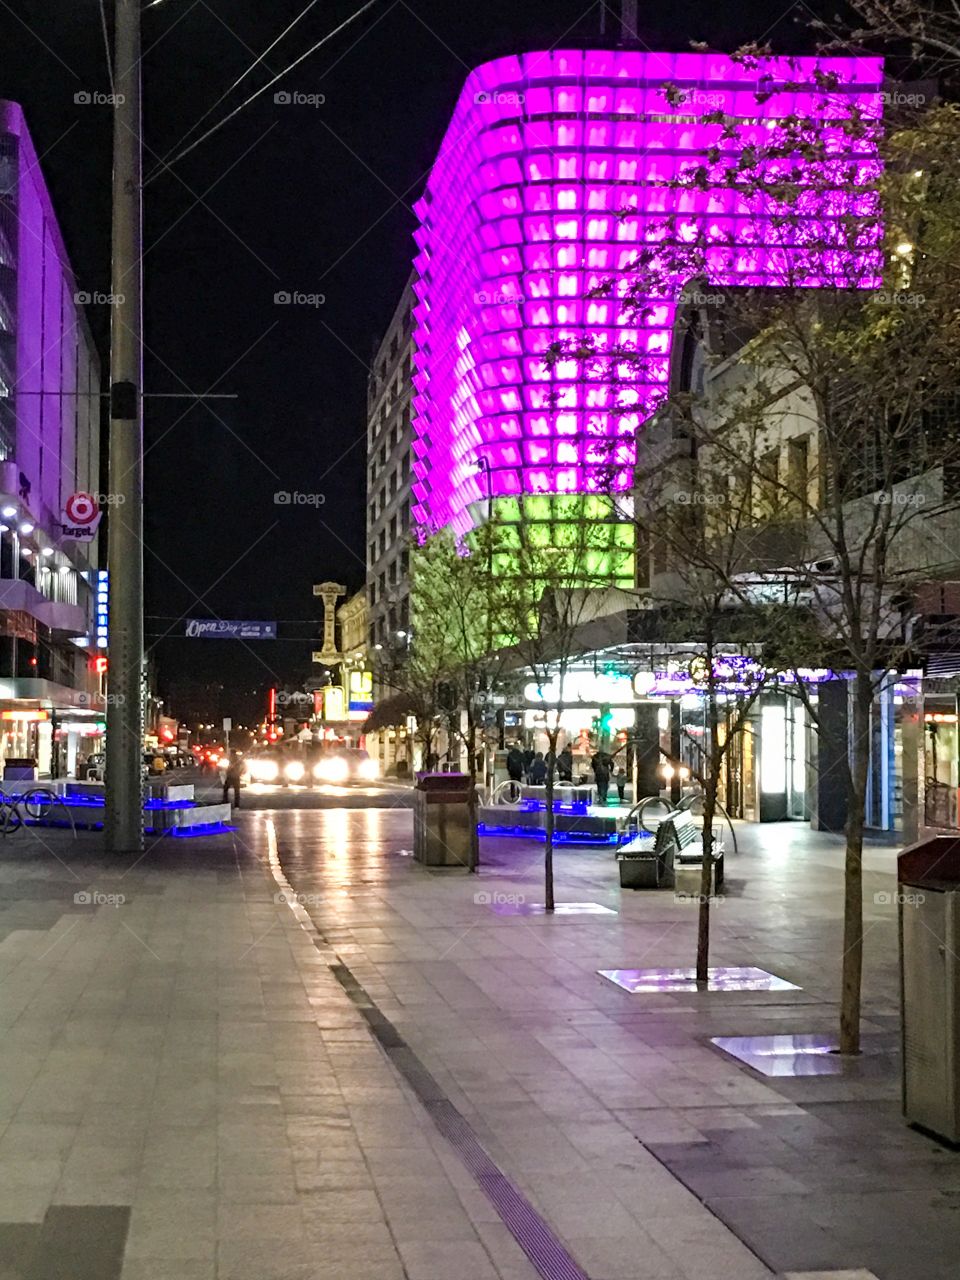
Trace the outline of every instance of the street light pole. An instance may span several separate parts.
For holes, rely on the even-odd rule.
[[[106,750],[106,847],[113,853],[137,853],[143,850],[142,767],[143,731],[142,676],[143,667],[142,294],[142,183],[140,29],[142,0],[116,0],[112,214],[112,295],[110,377],[109,488],[112,502],[108,534],[109,608],[109,685]]]

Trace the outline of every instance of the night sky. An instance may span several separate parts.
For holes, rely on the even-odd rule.
[[[514,50],[613,43],[617,4],[606,6],[607,39],[600,36],[604,4],[577,0],[383,0],[279,84],[277,89],[325,97],[323,105],[277,105],[273,90],[146,188],[146,392],[231,392],[239,398],[202,407],[178,401],[146,402],[146,517],[147,633],[163,692],[185,677],[223,682],[229,690],[223,712],[252,717],[251,696],[276,682],[300,682],[308,674],[314,581],[333,578],[356,590],[364,580],[366,368],[375,343],[390,318],[411,265],[413,208],[463,82],[475,64]],[[98,0],[0,0],[0,95],[23,104],[81,289],[109,292],[110,107],[75,103],[76,93],[109,93]],[[182,137],[208,110],[207,128],[271,77],[262,66],[212,112],[217,98],[306,5],[308,0],[168,0],[144,14],[145,168],[175,153]],[[641,13],[641,41],[649,48],[683,49],[696,39],[727,50],[748,39],[769,39],[777,50],[812,50],[807,6],[744,0],[724,6],[679,0]],[[357,8],[361,0],[320,0],[265,63],[278,73]],[[252,645],[183,638],[185,616],[280,620],[280,640]],[[277,506],[277,490],[325,495],[323,506]],[[90,309],[106,372],[108,317],[106,307]],[[323,305],[276,305],[277,292],[324,295]]]

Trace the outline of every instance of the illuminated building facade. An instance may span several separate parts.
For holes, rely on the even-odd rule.
[[[22,111],[16,103],[0,103],[0,717],[0,761],[14,757],[34,759],[41,774],[73,773],[81,756],[102,750],[101,674],[95,654],[105,661],[106,633],[100,626],[100,588],[106,591],[106,580],[98,578],[98,539],[95,530],[87,542],[64,536],[65,505],[74,493],[99,493],[100,367],[83,308],[88,296],[78,291],[49,192]]]
[[[651,286],[650,305],[641,321],[625,319],[616,296],[595,295],[605,280],[629,277],[639,247],[656,239],[665,217],[683,220],[708,241],[711,284],[773,284],[794,251],[775,244],[774,219],[744,208],[741,196],[718,180],[716,188],[679,190],[677,179],[719,147],[722,166],[736,166],[744,147],[793,114],[824,119],[845,115],[852,104],[877,117],[882,63],[871,58],[767,60],[751,67],[721,54],[559,50],[507,57],[482,65],[467,78],[417,212],[415,273],[412,476],[413,521],[426,531],[450,526],[463,535],[496,507],[501,520],[535,522],[550,545],[559,545],[558,526],[583,518],[609,530],[608,551],[594,554],[594,568],[620,587],[636,584],[628,504],[638,427],[654,408],[667,381],[676,302],[685,281],[664,277]],[[586,334],[599,346],[630,342],[643,356],[646,381],[633,389],[636,413],[624,412],[623,393],[603,378],[589,379],[572,359],[548,370],[543,359],[550,344]],[[854,187],[834,193],[829,211],[811,206],[811,225],[821,237],[828,220],[855,211],[868,221],[877,207],[869,184],[878,164],[870,137],[854,140],[835,127],[837,161],[855,165]],[[808,273],[808,285],[854,281],[839,259]],[[733,141],[723,142],[717,111],[741,121]],[[854,283],[875,287],[868,247]],[[822,72],[835,76],[825,91]]]

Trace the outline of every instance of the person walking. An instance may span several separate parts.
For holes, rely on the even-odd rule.
[[[625,794],[627,782],[627,775],[626,770],[622,764],[618,768],[616,775],[616,783],[619,803],[623,804],[625,800]]]
[[[537,752],[527,770],[527,780],[530,785],[539,786],[545,785],[547,776],[547,765],[543,752]]]
[[[529,770],[535,758],[535,751],[531,748],[526,748],[523,752],[523,762],[524,772],[527,776],[529,781]]]
[[[568,743],[559,754],[557,758],[557,772],[558,778],[561,783],[572,783],[574,764],[572,750]]]
[[[224,776],[223,789],[223,802],[227,803],[229,799],[229,794],[232,788],[234,798],[231,807],[240,808],[240,794],[242,782],[242,759],[239,751],[233,751],[231,758]]]
[[[523,755],[518,744],[514,743],[507,754],[506,761],[506,766],[509,780],[520,783],[522,781],[524,773],[524,762]]]
[[[610,780],[612,762],[609,755],[602,750],[598,750],[592,758],[591,763],[598,795],[598,803],[606,806]]]

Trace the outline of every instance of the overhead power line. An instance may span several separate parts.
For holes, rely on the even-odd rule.
[[[115,95],[113,66],[105,6],[105,0],[99,0],[99,9],[101,24],[107,67],[111,95]]]
[[[315,6],[320,0],[311,0],[306,6],[255,60],[239,76],[186,132],[158,163],[162,166],[167,163],[168,157],[177,150],[235,89],[261,64],[272,51]]]
[[[145,179],[143,185],[148,185],[163,169],[171,167],[193,151],[253,102],[261,96],[324,45],[349,26],[376,4],[379,0],[368,0],[362,6],[283,70],[275,76],[217,123],[168,161],[161,161]]]

